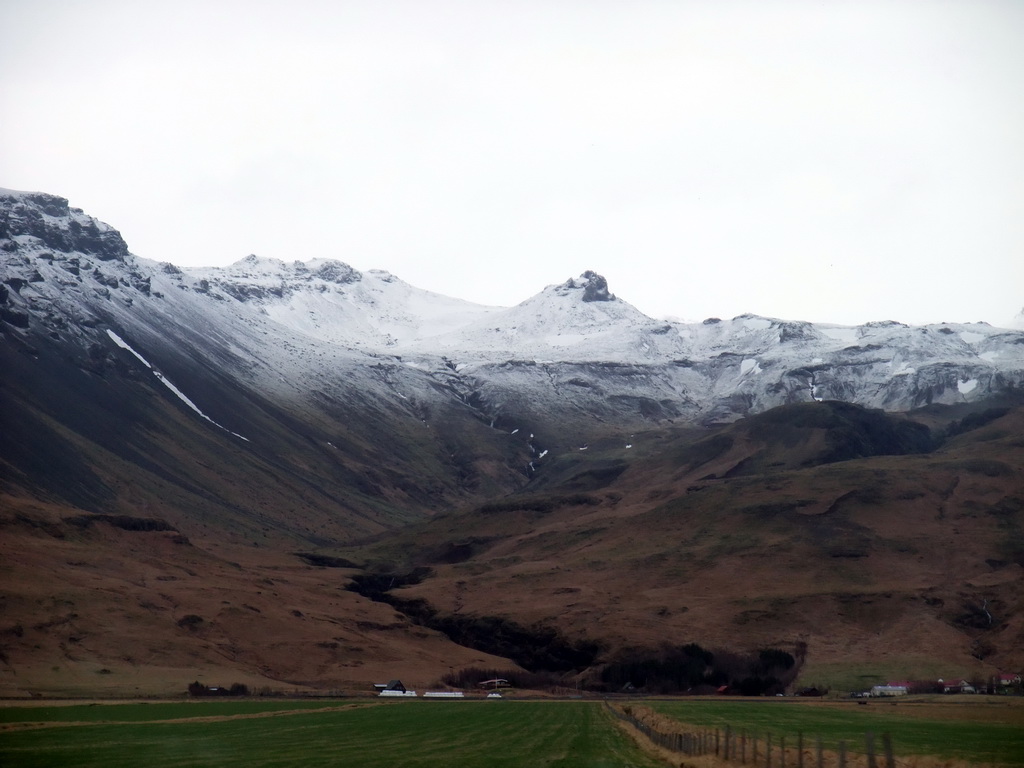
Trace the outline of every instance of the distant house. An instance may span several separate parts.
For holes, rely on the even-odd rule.
[[[495,689],[499,688],[510,687],[510,684],[508,680],[503,678],[495,678],[479,682],[479,687],[486,689]]]
[[[961,678],[954,678],[947,680],[940,678],[938,682],[942,687],[943,693],[976,693],[976,690],[970,682]]]
[[[1022,683],[1022,678],[1021,674],[1015,673],[1003,673],[997,676],[996,680],[997,686],[1004,687],[1019,685]]]
[[[375,688],[379,689],[379,696],[384,697],[417,697],[417,692],[413,690],[407,690],[401,681],[396,679],[390,681],[382,686],[381,684],[375,684]]]
[[[892,697],[908,695],[908,687],[905,685],[875,685],[870,690],[870,697]]]

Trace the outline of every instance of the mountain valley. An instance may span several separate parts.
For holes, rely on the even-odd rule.
[[[279,690],[357,690],[394,677],[424,688],[455,668],[530,669],[530,657],[473,630],[474,621],[497,635],[514,626],[524,644],[564,644],[592,651],[545,669],[568,685],[598,684],[602,666],[626,655],[691,644],[738,653],[778,647],[800,658],[802,684],[841,685],[956,675],[981,679],[1024,666],[1024,332],[973,322],[911,327],[891,320],[850,327],[742,315],[693,323],[651,319],[612,294],[603,276],[587,271],[509,308],[482,306],[416,289],[384,271],[360,272],[338,260],[317,257],[290,263],[250,256],[224,268],[184,268],[134,257],[117,231],[52,195],[0,190],[0,688],[4,696],[180,694],[192,680]]]

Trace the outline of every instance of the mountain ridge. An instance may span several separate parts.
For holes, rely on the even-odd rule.
[[[853,327],[743,315],[694,323],[652,319],[613,294],[604,278],[592,272],[551,285],[513,307],[489,307],[422,291],[381,270],[359,271],[334,258],[287,262],[250,256],[224,268],[182,268],[135,257],[117,232],[54,195],[0,191],[0,525],[11,620],[0,628],[4,690],[62,689],[54,665],[74,670],[76,686],[119,685],[144,667],[165,667],[160,687],[189,672],[191,660],[266,684],[341,685],[404,668],[403,677],[421,674],[402,654],[443,672],[445,654],[460,664],[502,662],[351,593],[331,612],[315,607],[360,573],[392,572],[430,562],[437,574],[406,590],[441,610],[485,612],[499,594],[502,615],[527,624],[538,621],[585,641],[602,615],[617,628],[605,639],[620,645],[653,642],[659,630],[686,640],[794,643],[805,633],[819,659],[863,663],[855,644],[835,635],[846,630],[867,642],[871,623],[914,615],[939,633],[935,643],[884,632],[884,642],[906,644],[966,671],[1014,662],[1024,608],[1013,595],[1021,558],[1020,447],[1014,442],[1024,381],[1024,333],[973,322],[910,326],[887,320]],[[697,562],[726,602],[709,594],[683,616],[673,578],[693,574]],[[941,575],[941,536],[961,531],[965,579]],[[969,602],[999,599],[1000,627],[963,627]],[[105,623],[111,615],[146,650],[124,662]],[[432,552],[457,552],[462,561],[434,563],[415,537],[431,537]],[[892,528],[894,514],[906,507],[923,532]],[[221,578],[233,585],[214,600],[203,584]],[[801,564],[830,586],[811,592]],[[559,562],[591,545],[602,557]],[[916,591],[900,592],[895,572],[908,574]],[[727,575],[752,563],[753,583]],[[829,617],[822,630],[808,619],[816,609]],[[633,594],[645,596],[638,614],[627,607]],[[187,554],[191,576],[174,563]]]
[[[419,290],[382,271],[359,272],[340,261],[325,259],[289,263],[250,256],[224,268],[181,268],[132,257],[115,230],[67,207],[62,197],[7,192],[3,222],[5,289],[0,306],[8,325],[25,329],[31,318],[50,334],[102,320],[127,339],[135,328],[157,339],[179,318],[213,336],[221,333],[243,367],[316,366],[309,353],[274,361],[272,351],[316,342],[329,344],[333,355],[383,355],[424,371],[487,372],[493,384],[507,377],[500,367],[509,362],[570,366],[594,363],[649,364],[673,400],[694,403],[707,418],[720,421],[795,400],[840,399],[900,411],[932,402],[963,403],[1024,383],[1024,335],[979,323],[951,323],[914,327],[889,321],[850,327],[742,315],[727,321],[710,318],[699,325],[653,320],[609,293],[605,279],[593,273],[548,287],[512,308],[485,307]],[[74,232],[98,232],[112,242],[74,239]],[[606,301],[585,301],[591,285],[599,285]],[[505,389],[536,385],[508,378]],[[60,252],[46,243],[85,248]]]

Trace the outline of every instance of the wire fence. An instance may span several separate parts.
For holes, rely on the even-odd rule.
[[[619,708],[607,704],[607,708],[613,716],[637,729],[655,744],[665,749],[687,756],[713,756],[721,761],[767,768],[824,768],[834,766],[849,768],[857,757],[856,764],[874,768],[897,768],[890,733],[881,734],[881,763],[878,749],[879,745],[873,732],[865,732],[863,742],[863,752],[857,749],[858,745],[839,740],[835,750],[826,751],[820,736],[807,737],[800,731],[795,738],[782,736],[737,730],[728,725],[721,729],[687,729],[680,723],[680,730],[662,731],[634,714],[630,707]]]

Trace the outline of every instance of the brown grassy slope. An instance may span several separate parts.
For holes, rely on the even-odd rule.
[[[628,467],[606,485],[578,496],[545,493],[434,520],[383,555],[432,565],[436,574],[419,585],[400,590],[401,596],[425,598],[442,610],[506,615],[522,622],[552,622],[571,634],[603,640],[611,648],[695,641],[707,646],[746,649],[807,643],[813,664],[876,665],[904,671],[902,676],[983,673],[1024,667],[1024,411],[1016,410],[978,429],[957,436],[934,453],[864,458],[812,466],[835,447],[836,439],[817,427],[779,429],[786,439],[774,442],[763,424],[735,425],[697,449],[692,442],[675,443],[669,434],[638,436],[632,454],[620,447],[577,461],[576,472],[563,470],[564,484],[577,492],[588,468],[626,461]],[[754,466],[748,475],[735,469]]]
[[[253,688],[340,688],[369,690],[369,683],[400,677],[410,686],[427,687],[452,666],[507,666],[507,662],[454,645],[441,635],[414,625],[387,607],[343,590],[347,571],[309,566],[293,555],[261,548],[232,547],[212,541],[193,543],[176,531],[124,530],[108,522],[76,523],[66,510],[6,497],[0,521],[0,696],[179,695],[196,678],[211,685],[241,682]]]
[[[853,669],[896,677],[966,674],[1024,667],[1022,614],[1024,412],[1016,411],[954,438],[934,454],[879,457],[819,464],[840,443],[818,421],[822,415],[798,410],[797,418],[778,429],[764,429],[781,415],[741,422],[717,434],[665,431],[595,445],[546,467],[536,492],[498,500],[359,547],[325,549],[326,554],[387,562],[396,570],[429,563],[436,575],[398,593],[424,597],[443,612],[505,615],[524,623],[544,620],[571,636],[601,639],[610,651],[627,646],[690,642],[743,649],[807,642],[810,670]],[[421,688],[456,666],[508,667],[507,661],[463,648],[407,620],[390,608],[342,590],[354,570],[313,568],[294,555],[296,538],[275,534],[246,547],[222,535],[224,522],[188,515],[179,503],[172,530],[123,530],[109,521],[75,525],[82,510],[8,494],[0,500],[0,691],[9,694],[139,694],[179,692],[192,680],[260,686],[360,687],[395,676]],[[128,503],[120,513],[159,518],[158,490],[129,484],[116,490]],[[856,438],[859,427],[838,434]]]

